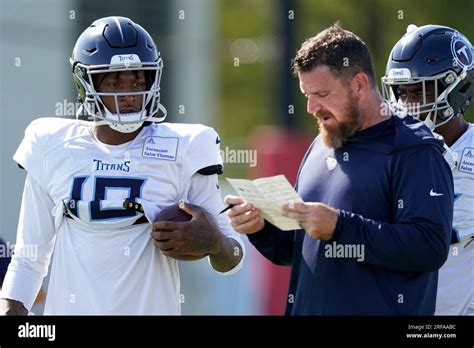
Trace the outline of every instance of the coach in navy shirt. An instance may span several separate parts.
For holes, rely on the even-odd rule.
[[[424,124],[409,116],[402,118],[384,103],[377,89],[371,56],[365,43],[352,33],[334,25],[303,43],[294,60],[293,70],[300,80],[300,89],[307,99],[307,110],[317,121],[320,132],[307,152],[300,167],[296,188],[305,203],[290,203],[283,207],[283,214],[300,222],[301,230],[285,232],[265,221],[255,207],[236,196],[226,196],[226,203],[237,205],[228,212],[234,230],[248,235],[250,242],[267,258],[277,265],[291,265],[292,269],[286,314],[295,315],[432,315],[435,310],[438,270],[447,258],[451,234],[453,207],[453,185],[451,172],[443,157],[442,141],[435,137]]]

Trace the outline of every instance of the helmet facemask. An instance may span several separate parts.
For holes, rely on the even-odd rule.
[[[424,121],[431,130],[447,123],[456,115],[455,109],[450,103],[450,93],[455,89],[465,76],[465,72],[458,75],[453,71],[450,70],[434,76],[424,77],[411,77],[409,69],[393,69],[389,71],[388,76],[382,77],[382,91],[384,99],[396,104],[403,109],[404,113],[409,114]],[[417,87],[422,94],[420,103],[406,103],[400,98],[402,90]]]
[[[79,98],[91,119],[95,121],[97,125],[107,125],[118,132],[125,133],[130,133],[136,131],[142,126],[144,122],[162,122],[166,116],[166,110],[160,103],[160,83],[163,63],[160,57],[156,63],[115,64],[93,65],[85,65],[78,62],[73,68],[73,75],[79,90]],[[142,91],[134,91],[115,93],[99,92],[100,77],[98,74],[129,72],[136,72],[143,71],[145,76],[146,84],[146,90]],[[139,110],[127,113],[121,113],[119,99],[129,96],[141,97],[141,106]],[[108,109],[103,98],[112,97],[114,111]],[[163,113],[160,117],[156,116],[160,111]],[[139,61],[138,57],[134,57]]]

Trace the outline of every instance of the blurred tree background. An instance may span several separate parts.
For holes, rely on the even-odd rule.
[[[474,8],[474,0],[385,0],[294,0],[293,13],[279,14],[281,2],[277,0],[246,0],[228,1],[222,0],[218,2],[219,48],[216,62],[219,66],[219,93],[216,125],[223,138],[223,145],[244,146],[246,140],[255,127],[282,122],[281,115],[294,118],[293,125],[301,132],[313,137],[316,131],[314,119],[306,114],[305,100],[299,91],[297,78],[291,77],[289,90],[295,97],[294,114],[289,114],[286,107],[278,106],[276,86],[289,80],[275,69],[283,58],[279,41],[278,22],[285,19],[291,22],[295,33],[292,44],[292,56],[306,38],[313,36],[328,26],[339,21],[345,29],[352,31],[367,43],[373,56],[379,86],[391,48],[401,37],[410,23],[419,26],[430,24],[439,24],[453,27],[466,35],[470,40],[474,42],[474,25],[472,19]],[[227,175],[242,174],[242,165],[229,164],[226,169]],[[233,60],[235,53],[240,53],[245,58],[237,68]],[[467,118],[470,122],[474,121],[474,108],[470,108]],[[290,76],[290,62],[286,60],[287,68]]]

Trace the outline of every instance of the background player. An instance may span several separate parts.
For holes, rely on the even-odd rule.
[[[439,272],[438,290],[435,315],[462,315],[468,312],[470,304],[474,302],[474,243],[470,243],[474,235],[474,125],[465,121],[464,116],[473,99],[474,89],[474,62],[472,45],[464,35],[451,28],[437,25],[430,25],[418,27],[411,25],[404,36],[395,44],[388,60],[385,76],[382,80],[385,98],[408,107],[409,112],[422,120],[445,139],[446,152],[445,157],[451,167],[453,174],[455,194],[452,242],[448,259]]]

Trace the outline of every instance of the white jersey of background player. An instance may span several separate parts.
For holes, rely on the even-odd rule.
[[[470,242],[474,236],[474,126],[463,119],[469,105],[473,102],[474,88],[474,54],[472,45],[466,37],[452,28],[435,25],[418,27],[410,25],[407,32],[393,48],[387,64],[386,75],[382,80],[385,98],[409,107],[409,111],[420,117],[433,130],[444,137],[446,150],[445,157],[452,169],[455,193],[453,224],[453,236],[447,261],[439,271],[436,315],[461,315],[474,313],[474,243]],[[420,180],[423,180],[423,171],[420,167]]]
[[[446,152],[445,159],[452,165],[455,194],[453,217],[453,228],[459,242],[452,244],[448,259],[439,272],[438,293],[437,298],[436,315],[443,315],[474,314],[474,242],[471,243],[474,235],[474,124],[469,123],[468,128],[451,147],[458,162],[454,163],[452,154]]]
[[[16,251],[3,284],[3,297],[13,300],[9,304],[21,304],[29,310],[45,276],[52,256],[51,276],[46,299],[45,314],[180,314],[180,284],[177,257],[200,258],[208,255],[212,267],[222,273],[233,273],[241,267],[243,256],[243,245],[238,235],[231,229],[226,216],[217,214],[223,207],[216,177],[222,167],[217,133],[211,128],[200,125],[153,123],[164,119],[156,116],[159,110],[166,112],[159,102],[159,85],[162,67],[162,61],[150,36],[141,26],[124,17],[107,17],[96,21],[78,39],[71,59],[74,75],[84,107],[96,118],[95,122],[49,118],[36,119],[29,126],[14,158],[28,173],[24,191],[17,236]],[[158,223],[150,226],[159,210],[179,200],[190,202],[185,209],[195,217],[188,224]],[[21,251],[31,245],[38,247],[36,260]],[[124,203],[126,199],[139,203],[144,210],[128,209]]]

